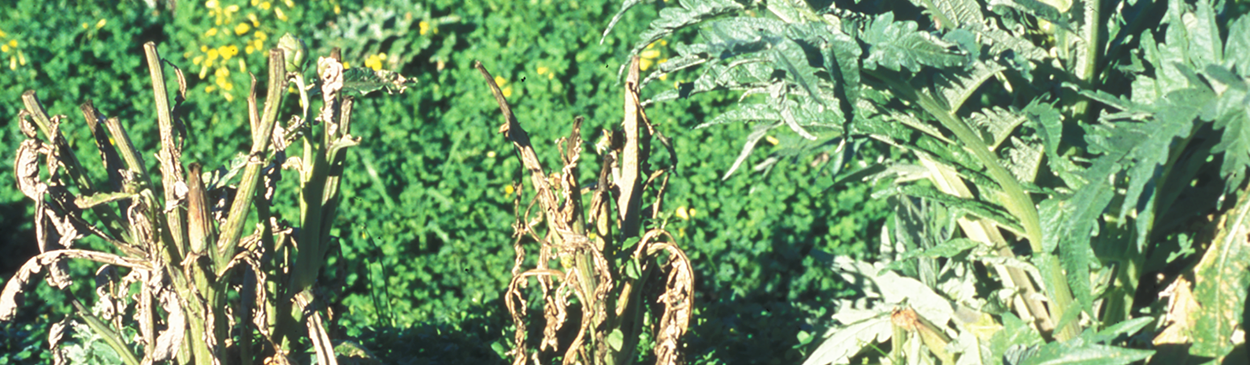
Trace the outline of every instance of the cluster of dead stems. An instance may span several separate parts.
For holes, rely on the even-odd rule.
[[[68,291],[78,315],[119,354],[125,363],[134,365],[173,361],[182,364],[289,363],[287,356],[305,337],[316,351],[318,364],[336,364],[319,301],[311,290],[331,241],[329,230],[339,203],[338,187],[346,148],[359,142],[349,134],[352,98],[342,93],[345,72],[336,52],[317,61],[322,108],[315,121],[306,123],[300,115],[291,116],[288,126],[277,123],[289,80],[296,80],[302,100],[307,100],[309,88],[302,87],[303,44],[289,35],[268,54],[268,83],[263,108],[258,111],[256,78],[252,78],[246,125],[251,131],[251,149],[212,173],[197,163],[183,164],[182,146],[190,136],[180,110],[187,94],[183,73],[175,67],[178,89],[171,108],[161,59],[153,43],[144,45],[159,125],[159,182],[155,179],[118,118],[106,118],[88,102],[80,107],[107,171],[108,181],[103,184],[90,180],[87,169],[61,134],[63,116],[49,116],[31,90],[24,94],[25,109],[17,119],[27,139],[20,146],[14,167],[21,191],[35,202],[35,228],[41,254],[28,261],[6,285],[0,298],[0,321],[14,319],[24,291],[46,270],[49,284],[62,290],[72,282],[65,261],[77,258],[101,263],[94,280],[98,302],[92,311]],[[276,213],[274,195],[282,170],[295,170],[300,177],[299,225],[291,225]],[[71,317],[52,328],[50,342],[58,363],[64,362],[56,348]],[[113,250],[95,251],[79,247],[87,237],[107,243]],[[286,157],[286,148],[298,139],[303,139],[303,157]],[[125,327],[138,330],[137,340],[120,335]],[[250,235],[243,235],[247,226],[255,227]]]
[[[683,363],[680,340],[688,328],[693,308],[693,273],[689,259],[665,229],[659,215],[669,172],[676,166],[675,154],[669,146],[669,167],[652,170],[648,164],[653,136],[668,148],[669,142],[653,128],[638,100],[638,58],[634,58],[624,88],[624,120],[619,130],[604,132],[611,142],[602,156],[602,168],[595,183],[583,185],[577,181],[579,160],[582,151],[581,116],[574,119],[570,135],[557,141],[563,166],[549,176],[539,160],[525,130],[521,127],[492,77],[480,63],[475,64],[488,83],[506,120],[499,130],[513,144],[536,193],[525,209],[521,209],[521,183],[517,184],[515,239],[516,259],[505,300],[516,326],[514,364],[550,362],[560,355],[564,364],[629,364],[639,357],[634,352],[643,334],[645,313],[659,320],[653,327],[654,349],[657,364]],[[545,324],[538,350],[530,352],[527,342],[527,313],[530,309],[525,290],[534,278],[541,292]],[[535,266],[526,268],[526,239],[531,239],[540,245]],[[560,335],[562,327],[576,323],[577,328],[571,340]],[[575,299],[581,316],[573,323],[568,318]],[[654,202],[644,211],[644,192],[652,189]],[[529,215],[535,204],[542,210],[538,218]],[[590,205],[583,205],[583,194],[590,194]],[[559,268],[551,266],[552,260],[560,262]],[[654,300],[653,306],[643,300]]]

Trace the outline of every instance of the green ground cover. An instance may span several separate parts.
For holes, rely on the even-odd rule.
[[[242,146],[219,144],[240,139],[248,72],[263,74],[262,52],[288,31],[304,38],[317,55],[339,45],[351,67],[383,67],[416,77],[418,84],[401,96],[361,100],[354,132],[365,141],[350,152],[348,165],[358,169],[344,180],[345,207],[335,223],[342,248],[331,253],[323,281],[343,284],[336,296],[343,336],[355,337],[389,363],[464,363],[473,359],[503,364],[513,326],[500,297],[511,275],[512,194],[508,188],[520,169],[508,143],[497,133],[498,109],[471,63],[479,59],[499,77],[518,117],[540,146],[550,146],[577,114],[587,117],[586,133],[620,122],[618,70],[642,30],[664,4],[659,2],[628,13],[601,45],[598,39],[618,4],[610,1],[378,1],[363,5],[334,2],[178,1],[176,10],[132,0],[110,7],[72,2],[19,1],[0,18],[6,48],[0,60],[0,114],[6,122],[19,112],[21,92],[34,88],[52,113],[69,115],[71,122],[63,128],[70,140],[90,140],[78,117],[77,104],[89,99],[104,113],[121,118],[144,151],[153,150],[155,126],[140,45],[155,40],[168,60],[188,74],[191,109],[186,118],[199,143],[187,146],[188,160],[225,161]],[[849,292],[828,267],[829,254],[862,254],[887,214],[885,201],[868,201],[868,187],[836,187],[815,156],[787,158],[768,172],[744,173],[770,153],[771,144],[760,147],[739,172],[722,181],[749,130],[741,125],[692,130],[713,110],[733,103],[730,95],[707,94],[654,106],[647,112],[673,140],[681,161],[670,189],[670,228],[695,265],[697,298],[687,357],[699,363],[789,363],[803,358],[798,348],[825,326],[831,300]],[[24,307],[22,321],[3,325],[0,363],[46,363],[46,327],[68,312],[57,292],[41,287],[42,304]],[[14,189],[0,189],[0,252],[37,253],[30,223],[31,203]],[[11,157],[21,136],[11,122],[0,129],[0,154]],[[695,75],[675,74],[643,91],[651,95]],[[0,275],[6,281],[24,255],[4,255]],[[662,43],[643,55],[656,63],[676,54]],[[0,186],[15,187],[12,174],[0,174]],[[79,265],[74,272],[85,277],[93,268]],[[777,133],[781,146],[796,135]],[[84,144],[80,156],[97,156]]]

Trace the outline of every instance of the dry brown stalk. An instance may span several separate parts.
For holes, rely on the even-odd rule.
[[[643,313],[651,308],[642,301],[640,286],[652,282],[651,275],[665,272],[663,293],[654,299],[664,307],[654,317],[660,319],[654,329],[658,364],[682,363],[679,340],[688,328],[693,308],[693,275],[689,259],[657,220],[671,167],[650,172],[647,161],[650,156],[650,138],[657,135],[638,99],[638,61],[636,57],[625,85],[623,130],[607,133],[611,138],[611,150],[603,154],[602,168],[594,189],[582,189],[576,178],[582,145],[580,116],[573,121],[570,135],[556,142],[563,163],[556,174],[547,175],[528,136],[512,112],[494,79],[479,62],[475,65],[486,80],[506,120],[499,130],[512,142],[536,192],[527,209],[521,210],[521,186],[516,187],[514,234],[516,256],[505,302],[515,324],[513,363],[517,365],[550,361],[549,357],[560,355],[564,364],[631,364],[643,327]],[[522,291],[531,278],[537,279],[542,297],[545,324],[537,352],[530,353],[526,337],[528,304]],[[569,309],[575,296],[582,312],[572,339],[564,339],[559,333],[569,320]],[[523,246],[526,236],[539,244],[535,268],[524,268],[526,251]],[[661,225],[649,229],[633,247],[618,247],[627,238],[635,236],[650,222]],[[656,197],[649,214],[642,213],[643,194],[649,191]],[[529,213],[536,204],[543,211],[542,218],[531,219]],[[548,268],[548,262],[556,258],[561,262],[561,269]],[[582,194],[591,193],[589,208],[583,207]],[[534,227],[546,221],[545,235]],[[662,266],[658,263],[666,252],[668,258]],[[670,161],[676,164],[670,147]]]

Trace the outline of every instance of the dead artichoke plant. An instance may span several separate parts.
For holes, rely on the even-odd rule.
[[[63,290],[71,281],[64,264],[71,259],[84,259],[103,264],[96,273],[97,311],[92,311],[70,294],[78,316],[130,365],[175,361],[182,364],[283,363],[302,337],[310,340],[320,364],[336,364],[321,306],[311,290],[332,240],[329,231],[339,205],[339,184],[347,148],[359,142],[349,134],[353,97],[375,90],[402,91],[408,80],[387,71],[344,70],[336,52],[317,61],[318,86],[323,104],[314,121],[295,114],[284,128],[278,121],[289,81],[295,80],[306,116],[310,88],[303,87],[304,45],[289,34],[268,55],[268,79],[263,109],[258,110],[255,76],[247,99],[252,148],[213,172],[196,163],[183,165],[182,146],[189,137],[179,110],[187,96],[182,71],[173,66],[179,86],[171,108],[161,58],[152,42],[144,47],[152,84],[160,135],[157,172],[150,173],[119,119],[105,117],[88,102],[80,107],[100,154],[109,180],[101,184],[88,178],[87,169],[60,133],[65,116],[48,116],[32,89],[23,95],[25,107],[17,119],[26,138],[19,148],[14,167],[21,191],[35,202],[36,237],[42,253],[22,266],[0,295],[0,322],[14,319],[24,291],[46,270],[48,284]],[[294,226],[276,213],[274,195],[283,170],[292,170],[299,176],[299,218]],[[112,246],[116,252],[97,251],[75,246],[75,242],[92,235]],[[50,342],[58,363],[63,362],[57,347],[72,316],[52,327]],[[302,139],[302,156],[286,158],[287,147]],[[120,335],[125,327],[138,330],[137,340]]]
[[[659,320],[652,326],[656,361],[660,364],[682,363],[680,339],[688,328],[693,308],[693,273],[689,259],[665,229],[660,215],[668,174],[676,166],[675,153],[669,148],[669,167],[652,170],[649,165],[652,137],[669,147],[668,141],[654,129],[638,100],[638,58],[634,59],[624,90],[624,120],[619,130],[603,132],[610,137],[597,182],[584,187],[577,182],[579,160],[582,151],[581,116],[574,119],[570,136],[557,141],[563,166],[547,176],[525,131],[515,117],[494,80],[479,62],[476,66],[488,82],[506,120],[499,130],[514,145],[536,193],[533,201],[521,210],[521,184],[517,183],[516,220],[514,224],[516,259],[505,300],[516,326],[513,364],[542,363],[560,355],[564,364],[629,364],[639,356],[634,353],[643,334],[646,313]],[[538,284],[543,300],[544,329],[538,350],[531,352],[527,343],[527,288],[533,278]],[[535,267],[525,267],[527,253],[524,244],[527,237],[539,243]],[[573,340],[561,343],[560,328],[576,324]],[[650,189],[654,202],[644,211],[642,194]],[[568,319],[572,306],[579,306],[580,318]],[[537,204],[542,213],[531,218],[530,210]],[[583,194],[590,194],[590,205],[583,205]],[[552,260],[559,262],[559,267],[552,267]]]

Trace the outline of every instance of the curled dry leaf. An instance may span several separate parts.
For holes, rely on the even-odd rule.
[[[60,348],[60,344],[64,338],[66,330],[73,324],[72,316],[66,316],[66,318],[52,325],[49,331],[49,348],[51,349],[53,356],[53,363],[56,365],[64,364],[68,363]]]
[[[168,361],[173,359],[184,339],[187,328],[186,318],[181,306],[178,302],[178,297],[171,291],[163,291],[160,299],[162,307],[168,315],[166,321],[166,330],[161,333],[157,339],[155,348],[144,361],[144,364],[148,364]]]

